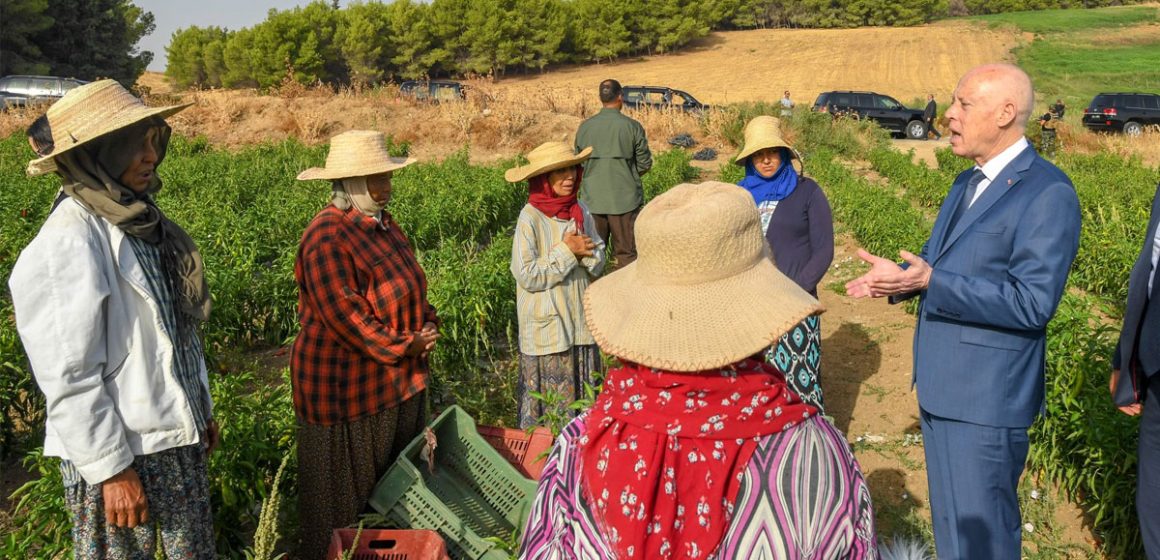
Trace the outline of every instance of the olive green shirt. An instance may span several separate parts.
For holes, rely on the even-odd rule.
[[[580,197],[593,214],[618,215],[634,211],[644,204],[641,177],[652,167],[652,159],[644,129],[640,123],[624,115],[617,109],[605,108],[581,124],[577,132],[575,142],[577,151],[591,146],[594,151],[584,167]]]

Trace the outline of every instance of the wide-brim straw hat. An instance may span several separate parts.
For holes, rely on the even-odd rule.
[[[780,131],[780,120],[774,117],[764,115],[753,118],[747,123],[744,133],[744,142],[740,152],[735,158],[734,164],[745,165],[746,160],[755,153],[766,148],[784,147],[788,149],[795,164],[801,172],[801,155],[787,142],[783,138]]]
[[[191,103],[158,107],[150,107],[115,81],[106,79],[84,84],[69,91],[48,109],[47,116],[54,144],[52,153],[29,162],[26,173],[31,177],[56,171],[55,157],[108,134],[131,126],[153,117],[166,118],[192,105]]]
[[[572,146],[564,142],[550,141],[536,147],[527,154],[528,164],[508,169],[505,173],[505,179],[509,182],[519,182],[544,173],[577,165],[587,160],[593,151],[593,147],[586,147],[578,153],[574,152]]]
[[[776,268],[751,194],[736,185],[708,181],[700,185],[680,184],[654,199],[641,210],[635,225],[638,260],[591,284],[583,295],[586,323],[597,344],[607,353],[639,364],[668,371],[689,372],[719,368],[762,352],[806,317],[823,311],[819,302]]]
[[[325,179],[332,180],[376,175],[400,169],[416,162],[416,158],[402,158],[389,155],[385,134],[379,131],[355,130],[337,134],[331,140],[325,167],[315,167],[304,170],[297,176],[297,180],[316,180]]]

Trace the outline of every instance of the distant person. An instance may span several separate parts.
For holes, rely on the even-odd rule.
[[[783,118],[788,118],[792,116],[795,104],[791,99],[789,90],[786,90],[779,102],[781,107],[780,112],[780,116]]]
[[[936,137],[936,140],[941,140],[941,134],[935,126],[937,115],[937,104],[933,94],[928,94],[928,102],[924,110],[924,120],[927,126],[927,136],[928,138],[930,133],[934,133]]]
[[[440,337],[437,314],[427,297],[427,278],[405,234],[390,213],[393,174],[416,160],[389,156],[383,132],[359,130],[337,134],[331,140],[325,167],[313,167],[298,174],[298,180],[326,180],[331,187],[329,203],[317,213],[302,235],[295,264],[300,329],[291,349],[290,369],[297,428],[300,558],[315,560],[324,558],[333,529],[356,523],[374,487],[406,445],[421,433],[426,424],[425,401],[430,369],[429,357]]]
[[[1055,104],[1052,106],[1051,110],[1054,115],[1056,119],[1062,120],[1064,117],[1066,108],[1064,104],[1061,99],[1057,99]]]
[[[564,399],[554,413],[565,414],[572,402],[583,397],[585,383],[593,385],[592,372],[604,370],[600,352],[584,320],[582,297],[588,287],[602,272],[605,262],[604,243],[595,232],[595,221],[577,196],[583,175],[581,165],[593,151],[590,147],[576,155],[566,142],[547,142],[532,150],[527,156],[528,164],[510,169],[504,175],[512,183],[528,181],[528,201],[517,219],[510,269],[515,279],[520,353],[517,393],[517,416],[520,429],[532,427],[545,412],[544,402],[533,397],[532,393],[555,393]]]
[[[640,259],[592,284],[584,296],[585,319],[602,350],[618,358],[594,404],[565,427],[549,453],[523,533],[518,557],[527,560],[589,559],[684,560],[771,558],[867,560],[879,557],[870,491],[845,436],[786,386],[783,375],[762,356],[765,349],[803,319],[822,311],[818,301],[776,269],[750,194],[731,184],[710,182],[678,185],[655,198],[640,212]]]
[[[1139,426],[1136,505],[1145,550],[1150,560],[1160,559],[1160,378],[1156,378],[1160,371],[1160,277],[1156,274],[1160,261],[1160,186],[1158,186],[1140,253],[1130,273],[1126,308],[1118,343],[1112,358],[1112,369],[1109,386],[1115,405],[1124,413],[1133,416],[1143,414]]]
[[[892,302],[920,296],[914,346],[914,374],[927,467],[932,524],[938,557],[959,560],[1018,560],[1021,555],[1022,525],[1016,488],[1029,451],[1028,428],[1044,409],[1046,329],[1060,302],[1080,242],[1081,216],[1077,194],[1068,176],[1030,147],[1024,133],[1035,102],[1031,80],[1017,65],[991,64],[970,69],[960,80],[947,113],[953,153],[977,163],[956,177],[936,218],[930,237],[917,255],[901,250],[904,265],[858,250],[859,257],[873,265],[868,273],[845,285],[851,297],[891,297]]]
[[[620,82],[611,79],[600,82],[599,96],[603,106],[600,112],[582,123],[576,134],[575,151],[579,152],[592,147],[592,154],[584,166],[584,186],[579,196],[594,216],[596,237],[612,244],[615,260],[610,270],[630,264],[636,257],[634,225],[644,200],[641,177],[652,167],[652,159],[644,129],[638,122],[622,114],[623,101]]]
[[[745,176],[738,184],[751,194],[758,209],[763,233],[773,252],[775,263],[779,270],[812,296],[817,297],[817,286],[832,262],[834,253],[834,231],[831,208],[824,193],[815,181],[800,174],[793,164],[801,162],[796,152],[781,138],[779,121],[771,116],[757,116],[745,127],[744,144],[734,162],[745,167]],[[767,359],[785,374],[787,384],[804,401],[824,411],[820,372],[821,329],[819,314],[805,317],[766,351]]]
[[[63,504],[71,519],[74,557],[78,560],[158,557],[213,560],[215,540],[207,463],[220,438],[213,412],[200,329],[210,314],[211,300],[201,254],[186,231],[167,217],[154,198],[163,186],[157,171],[165,158],[172,130],[164,119],[190,105],[149,107],[113,80],[99,80],[72,89],[47,110],[48,141],[33,132],[34,149],[55,148],[28,164],[31,177],[56,172],[66,195],[16,261],[9,281],[17,328],[38,385],[45,395],[47,418],[43,455],[60,458]]]
[[[1057,131],[1058,120],[1053,115],[1052,111],[1050,110],[1041,116],[1037,122],[1041,126],[1040,150],[1043,154],[1049,157],[1053,157],[1056,151]]]

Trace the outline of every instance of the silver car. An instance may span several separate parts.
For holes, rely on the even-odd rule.
[[[51,102],[61,97],[68,91],[87,82],[78,79],[47,76],[17,75],[10,75],[0,78],[0,108],[18,107],[33,104]]]

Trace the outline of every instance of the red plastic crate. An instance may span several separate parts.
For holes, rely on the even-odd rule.
[[[436,531],[428,530],[399,530],[369,529],[363,528],[357,547],[351,556],[351,560],[449,560],[444,541]],[[334,529],[327,556],[327,560],[338,560],[343,552],[351,548],[358,530],[354,528]]]
[[[553,443],[553,437],[550,430],[542,427],[535,430],[530,434],[523,430],[477,425],[477,430],[484,439],[525,476],[534,480],[538,480],[546,461],[546,452],[550,449]]]

